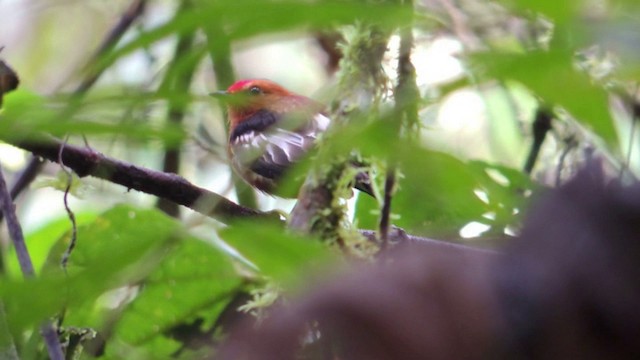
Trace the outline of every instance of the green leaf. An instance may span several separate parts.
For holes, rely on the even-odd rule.
[[[402,176],[397,179],[399,187],[392,200],[393,224],[401,227],[412,233],[435,237],[457,238],[462,227],[472,221],[477,221],[493,226],[496,232],[502,233],[506,225],[519,225],[519,216],[526,205],[525,195],[536,189],[533,184],[521,171],[503,166],[490,164],[480,161],[464,162],[447,154],[420,148],[410,144],[393,151],[399,162],[399,168]],[[364,195],[357,198],[355,218],[360,228],[377,229],[380,213],[378,201]],[[486,199],[479,197],[479,193],[483,194]],[[487,216],[493,213],[493,218]]]
[[[617,135],[609,111],[607,93],[600,87],[593,84],[586,75],[575,70],[572,61],[572,53],[558,51],[550,52],[535,52],[522,55],[516,55],[496,53],[481,54],[474,57],[486,67],[490,76],[501,79],[516,81],[524,85],[548,104],[562,107],[590,128],[610,145],[617,144]]]
[[[0,283],[0,294],[5,305],[9,325],[13,331],[20,331],[36,325],[65,308],[70,312],[84,304],[93,302],[106,291],[144,278],[166,255],[166,251],[182,236],[182,231],[179,223],[156,210],[141,210],[125,205],[115,207],[98,217],[92,223],[78,227],[78,240],[76,248],[71,255],[66,276],[60,271],[48,271],[38,278],[25,281],[12,281],[4,278]]]
[[[271,223],[256,221],[243,221],[221,231],[220,235],[223,239],[236,249],[246,258],[258,267],[261,274],[269,277],[283,285],[289,285],[301,280],[311,270],[318,270],[318,268],[336,260],[335,255],[328,250],[326,246],[315,240],[290,233],[280,226]]]
[[[561,1],[551,0],[537,0],[533,1],[523,0],[503,0],[502,2],[514,9],[520,10],[522,12],[539,12],[543,14],[557,22],[564,23],[574,18],[582,8],[585,2],[581,0],[565,0]]]
[[[60,241],[63,236],[68,236],[71,228],[71,223],[68,217],[64,216],[51,221],[45,224],[38,229],[30,232],[25,235],[25,239],[34,268],[39,274],[47,259],[48,255],[55,243]],[[15,248],[11,247],[6,254],[7,269],[10,276],[17,279],[22,278],[20,269],[15,252]],[[75,214],[77,226],[80,226],[87,224],[95,220],[98,215],[92,212],[79,212]],[[61,258],[50,259],[54,266],[59,266]],[[66,244],[63,240],[62,244],[66,249]],[[56,252],[59,254],[64,250]]]
[[[5,96],[5,106],[0,118],[0,138],[9,141],[36,140],[48,135],[62,137],[68,134],[95,135],[122,135],[132,139],[145,140],[161,140],[170,147],[179,143],[186,137],[184,131],[181,127],[171,123],[157,124],[128,122],[124,123],[110,123],[104,119],[80,120],[73,116],[79,105],[70,100],[67,109],[61,110],[56,108],[56,104],[50,103],[46,99],[25,91],[17,90]]]
[[[539,191],[541,187],[537,185],[523,172],[519,170],[500,165],[492,164],[482,161],[470,161],[467,166],[474,171],[476,179],[480,185],[478,189],[483,193],[486,198],[488,210],[494,214],[494,219],[484,217],[483,222],[491,225],[501,233],[507,225],[519,225],[523,211],[528,207],[530,196],[535,192]]]
[[[398,220],[393,223],[399,226],[418,233],[432,235],[457,235],[460,228],[470,221],[479,220],[489,208],[473,193],[479,186],[475,174],[464,162],[449,155],[416,147],[409,147],[401,151],[400,168],[404,178],[400,181],[400,186],[393,200],[393,209],[403,209]]]
[[[357,1],[326,1],[316,2],[294,1],[269,1],[236,0],[232,1],[198,1],[195,6],[179,12],[168,22],[153,29],[143,32],[131,41],[102,58],[96,65],[97,68],[106,68],[122,57],[175,34],[195,31],[200,27],[206,27],[215,22],[217,28],[225,28],[225,33],[220,37],[228,37],[223,41],[245,39],[250,37],[269,35],[275,32],[331,28],[338,25],[351,24],[358,20],[372,22],[384,27],[393,27],[408,23],[411,18],[412,12],[410,8],[391,3],[373,3]],[[215,37],[209,41],[216,41]]]
[[[190,237],[183,240],[145,281],[136,299],[127,307],[116,329],[116,336],[131,345],[143,345],[173,326],[185,322],[201,311],[213,308],[214,312],[207,315],[215,319],[225,303],[241,288],[242,280],[235,270],[230,259],[213,246],[195,238]]]

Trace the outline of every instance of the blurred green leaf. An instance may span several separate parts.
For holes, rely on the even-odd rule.
[[[105,353],[100,356],[99,359],[110,360],[133,359],[163,359],[182,358],[173,356],[171,355],[180,349],[181,345],[178,341],[164,337],[155,337],[146,343],[144,347],[133,347],[129,344],[121,341],[115,340],[110,341],[105,349]]]
[[[326,265],[338,258],[328,248],[319,241],[286,232],[282,227],[275,224],[258,221],[241,221],[223,230],[219,235],[228,243],[235,248],[246,258],[258,267],[260,273],[284,285],[294,284],[310,271]]]
[[[42,276],[28,281],[12,281],[4,278],[0,284],[0,293],[4,302],[10,327],[15,331],[20,331],[30,326],[34,326],[65,308],[72,311],[83,304],[93,302],[106,291],[144,278],[161,260],[182,235],[181,226],[174,220],[155,210],[141,210],[121,204],[98,217],[91,223],[78,228],[78,242],[68,264],[68,275],[64,276],[60,270],[54,270],[60,256],[52,255],[55,260],[50,271],[43,272]]]
[[[46,99],[26,91],[18,90],[5,96],[4,109],[0,117],[0,138],[10,141],[36,140],[47,135],[62,137],[68,134],[99,135],[122,135],[132,139],[145,140],[160,140],[168,146],[174,146],[182,141],[185,137],[185,132],[181,127],[173,124],[130,123],[109,123],[100,119],[80,120],[74,118],[73,111],[65,111],[54,105],[48,103]]]
[[[54,245],[61,240],[63,236],[68,237],[71,227],[71,223],[68,217],[64,216],[53,220],[45,224],[38,229],[30,232],[25,235],[25,239],[31,258],[36,273],[40,273],[41,269],[45,263],[49,253]],[[20,269],[15,252],[15,248],[12,247],[5,253],[8,273],[11,277],[17,279],[22,278]],[[92,212],[79,212],[75,214],[77,224],[80,226],[87,224],[95,220],[98,215]],[[59,264],[61,257],[56,259],[52,259],[52,262]],[[66,247],[66,243],[62,240],[62,245]],[[55,253],[60,254],[62,250]],[[62,199],[60,205],[62,207]]]
[[[394,223],[399,226],[418,233],[434,235],[441,233],[457,234],[459,228],[471,221],[481,219],[482,215],[488,210],[486,205],[473,192],[480,186],[473,171],[463,162],[449,155],[433,151],[413,147],[402,152],[401,163],[401,171],[404,177],[394,198],[394,205],[396,209],[405,209]]]
[[[533,1],[523,0],[502,0],[501,2],[507,5],[512,9],[527,13],[532,12],[539,12],[557,22],[562,23],[566,22],[574,18],[586,3],[582,0],[566,0],[562,1],[550,0],[537,0]]]
[[[525,173],[519,170],[500,165],[492,164],[482,161],[471,161],[466,165],[474,171],[476,179],[480,185],[478,189],[485,195],[489,212],[494,214],[494,218],[483,217],[483,222],[496,227],[501,232],[505,226],[512,225],[518,225],[523,211],[528,205],[528,200],[532,194],[540,189],[540,186],[535,184]]]
[[[317,2],[295,1],[272,1],[235,0],[231,1],[199,1],[196,6],[179,12],[167,23],[142,33],[136,38],[101,59],[96,66],[100,68],[106,68],[122,57],[134,51],[148,46],[158,41],[177,33],[191,32],[200,27],[206,27],[215,22],[215,27],[225,29],[225,34],[218,34],[235,40],[287,31],[332,28],[338,25],[351,24],[358,20],[372,22],[384,27],[393,27],[408,23],[412,13],[410,8],[386,2],[380,3],[371,3],[359,1],[325,1]]]
[[[617,136],[609,111],[607,93],[600,87],[592,83],[586,75],[577,71],[572,62],[572,53],[558,51],[549,52],[534,52],[523,55],[515,55],[496,53],[477,54],[474,59],[480,62],[487,70],[489,76],[504,80],[516,81],[524,85],[549,104],[563,107],[580,121],[587,125],[611,146],[617,144]]]
[[[211,245],[195,238],[186,238],[168,255],[160,265],[145,281],[140,293],[124,312],[116,330],[116,337],[132,345],[140,345],[151,340],[173,326],[186,321],[203,309],[215,307],[215,313],[209,315],[214,319],[222,309],[221,305],[227,302],[241,286],[242,280],[234,269],[231,260]]]
[[[500,232],[508,225],[518,225],[521,212],[527,203],[526,196],[536,189],[528,177],[520,171],[503,166],[490,164],[480,161],[464,162],[446,154],[423,149],[414,148],[404,153],[401,159],[401,170],[403,175],[399,183],[399,188],[392,201],[392,213],[397,214],[393,223],[415,234],[455,238],[462,227],[472,221],[479,221],[493,226]],[[360,228],[377,229],[380,213],[377,201],[368,196],[361,195],[356,202],[356,220]],[[486,216],[493,213],[493,218]]]

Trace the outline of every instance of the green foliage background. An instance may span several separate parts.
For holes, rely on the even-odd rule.
[[[457,90],[474,90],[485,99],[490,126],[476,137],[500,150],[485,156],[461,156],[441,141],[429,141],[431,135],[417,136],[421,141],[409,143],[397,139],[384,121],[355,121],[322,143],[337,157],[357,148],[364,155],[384,160],[392,154],[401,175],[393,203],[393,223],[413,234],[492,246],[503,243],[506,233],[516,233],[529,202],[562,170],[569,174],[582,162],[584,148],[595,149],[613,176],[626,167],[629,179],[639,170],[637,146],[628,110],[614,104],[627,89],[636,87],[640,68],[637,40],[627,35],[638,33],[639,8],[636,0],[601,1],[555,0],[485,2],[478,0],[456,1],[456,10],[468,16],[468,30],[480,45],[467,45],[459,57],[464,67],[463,77],[420,91],[421,132],[428,133],[434,119],[428,115]],[[58,264],[70,238],[70,226],[60,200],[54,220],[33,221],[24,231],[39,277],[28,282],[21,279],[12,248],[4,245],[1,291],[7,329],[22,359],[43,357],[43,346],[36,329],[45,318],[57,317],[62,334],[74,337],[78,328],[96,330],[99,336],[84,343],[88,350],[77,354],[81,358],[195,358],[214,349],[224,329],[215,329],[216,318],[238,293],[258,293],[247,309],[259,312],[267,304],[265,293],[278,294],[298,291],[310,276],[346,264],[337,250],[314,239],[289,234],[281,228],[254,221],[226,225],[188,213],[178,221],[153,208],[153,199],[126,193],[117,187],[82,179],[84,199],[77,202],[78,240],[65,273]],[[62,56],[40,42],[27,56],[12,58],[11,47],[1,53],[22,77],[22,89],[6,96],[0,119],[0,137],[10,143],[45,133],[79,142],[82,134],[102,153],[153,168],[160,168],[160,155],[167,149],[181,149],[184,161],[182,175],[193,181],[214,183],[206,175],[225,167],[223,114],[206,96],[207,91],[224,87],[234,80],[233,53],[251,47],[303,38],[321,31],[340,31],[355,24],[372,24],[392,34],[409,25],[416,34],[435,37],[442,32],[454,37],[462,35],[446,12],[418,1],[412,6],[402,1],[149,1],[147,12],[159,7],[166,12],[162,19],[133,28],[114,48],[85,67],[77,65],[72,73],[77,77],[104,70],[107,78],[84,96],[68,96],[72,81],[46,96],[37,94],[52,88],[43,74],[60,71],[42,59],[49,52]],[[556,108],[558,119],[532,177],[520,170],[531,141],[532,112],[520,117],[521,110],[539,106]],[[379,219],[380,203],[360,196],[354,208],[352,229],[376,229]],[[191,324],[214,339],[205,350],[183,349],[183,344],[170,334],[180,324]],[[136,56],[148,56],[149,66],[139,82],[128,84],[109,72]],[[81,14],[119,14],[128,2],[105,7],[91,1],[81,4],[71,1],[66,6]],[[460,230],[473,221],[489,227],[480,238],[461,240]],[[188,45],[186,51],[176,51],[167,59],[153,59],[155,46],[174,47],[183,39]],[[54,37],[63,33],[44,15],[34,33]],[[507,22],[518,20],[527,30],[524,35],[508,32]],[[168,121],[170,108],[186,113],[182,123]],[[92,38],[81,51],[86,59],[100,41]],[[32,213],[40,201],[37,188],[28,199]],[[309,79],[308,74],[293,74],[291,84],[308,91],[296,78]],[[224,194],[237,199],[232,182],[225,181]],[[607,60],[602,54],[615,56],[614,67],[602,73]],[[330,99],[341,97],[329,85],[324,91]],[[387,103],[372,112],[384,119]],[[557,166],[565,151],[570,154],[564,167]],[[261,199],[258,205],[267,209],[275,201]],[[209,153],[192,144],[206,142]],[[569,149],[568,138],[580,145]],[[49,2],[51,12],[63,10]],[[323,162],[323,156],[308,161]],[[104,353],[97,350],[104,341]]]

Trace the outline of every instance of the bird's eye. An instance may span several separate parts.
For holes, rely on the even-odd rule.
[[[262,90],[258,87],[256,86],[254,86],[249,89],[249,94],[252,95],[258,95],[262,93]]]

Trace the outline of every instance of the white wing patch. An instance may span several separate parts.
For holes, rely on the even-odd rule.
[[[315,123],[315,126],[319,132],[323,132],[327,130],[331,122],[331,120],[326,116],[320,113],[314,115],[312,122]]]
[[[299,160],[307,151],[313,147],[319,134],[327,130],[330,124],[330,119],[322,114],[317,114],[304,126],[295,130],[289,130],[276,127],[272,127],[261,133],[257,133],[253,131],[248,132],[238,137],[232,142],[231,150],[234,155],[234,166],[240,169],[247,167],[259,162],[261,166],[271,166],[278,169],[285,169],[295,162]]]

